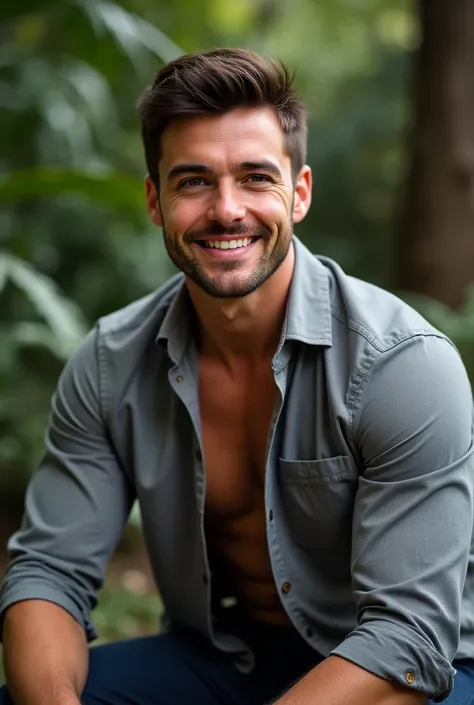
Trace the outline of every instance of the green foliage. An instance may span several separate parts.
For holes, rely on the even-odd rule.
[[[0,181],[0,204],[12,205],[33,198],[57,198],[64,194],[74,194],[79,196],[83,199],[101,207],[115,209],[118,213],[122,212],[134,214],[143,206],[143,186],[139,179],[130,175],[117,173],[103,174],[91,174],[83,171],[52,167],[35,168],[19,170],[11,173]]]
[[[37,417],[28,423],[22,422],[25,416],[25,401],[18,393],[22,388],[22,378],[26,373],[26,380],[31,382],[22,361],[22,353],[25,348],[44,348],[52,356],[63,362],[70,356],[86,332],[86,323],[77,305],[62,295],[52,279],[37,271],[29,264],[11,254],[0,251],[0,301],[8,301],[11,316],[6,318],[1,325],[3,346],[0,355],[0,382],[1,386],[0,411],[0,464],[5,467],[21,463],[27,457],[23,444],[28,446],[38,442],[39,427]],[[35,410],[34,401],[36,395],[29,393],[29,411]],[[24,316],[21,312],[26,302],[31,315]],[[8,476],[2,475],[2,483],[8,482]],[[41,394],[41,409],[45,409],[43,396]],[[8,292],[9,281],[13,290]]]
[[[133,638],[141,635],[157,633],[159,628],[159,624],[163,609],[161,601],[157,595],[144,594],[120,587],[115,587],[106,586],[100,593],[100,602],[93,614],[93,619],[100,638],[96,644],[127,638]]]
[[[142,176],[133,106],[138,93],[137,85],[144,86],[157,64],[181,53],[176,44],[144,18],[114,2],[80,0],[68,2],[36,1],[1,7],[0,14],[0,143],[0,203],[3,209],[0,216],[0,327],[4,336],[0,359],[0,456],[2,489],[22,493],[27,475],[39,458],[52,389],[62,365],[97,317],[145,293],[166,275],[160,246],[150,256],[151,228],[145,224]],[[118,96],[122,90],[127,97],[127,108],[122,110]]]
[[[43,345],[62,360],[67,360],[88,330],[78,307],[71,301],[66,299],[59,291],[53,280],[35,270],[27,263],[9,254],[0,252],[0,294],[9,279],[24,293],[38,313],[44,320],[45,324],[29,321],[19,321],[11,324],[8,334],[9,339],[16,345]]]

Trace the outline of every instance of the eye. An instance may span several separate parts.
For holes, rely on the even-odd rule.
[[[260,183],[267,183],[272,182],[272,180],[268,175],[262,174],[251,174],[247,176],[247,180],[251,183],[259,184]]]
[[[203,178],[199,177],[189,177],[179,182],[178,186],[178,190],[185,188],[193,188],[201,186],[206,183]]]

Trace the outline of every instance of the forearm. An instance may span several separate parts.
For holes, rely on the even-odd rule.
[[[284,695],[276,701],[275,705],[349,705],[368,705],[424,705],[427,701],[426,695],[408,689],[374,675],[354,664],[337,656],[330,656],[307,674]]]
[[[88,667],[88,651],[85,636],[81,627],[66,611],[54,604],[43,600],[30,600],[16,603],[6,611],[4,622],[4,649],[3,653],[7,683],[15,705],[80,705],[80,697],[86,680]]]

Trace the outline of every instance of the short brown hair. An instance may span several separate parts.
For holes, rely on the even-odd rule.
[[[251,50],[232,48],[224,48],[184,55],[164,66],[157,74],[152,84],[143,93],[138,104],[146,162],[149,175],[157,186],[159,182],[158,165],[161,154],[161,136],[168,125],[176,118],[204,114],[223,114],[239,107],[272,107],[275,111],[285,138],[285,146],[291,159],[293,178],[305,163],[307,144],[307,130],[305,109],[292,88],[293,79],[282,62],[266,59]]]

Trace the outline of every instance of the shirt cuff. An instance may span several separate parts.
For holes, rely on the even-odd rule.
[[[339,646],[330,653],[346,659],[380,677],[397,683],[410,689],[425,693],[435,702],[440,702],[446,699],[452,691],[455,671],[451,664],[422,637],[410,629],[399,624],[377,620],[363,624],[354,629]]]
[[[67,611],[84,629],[87,641],[89,642],[97,638],[97,633],[89,617],[85,615],[76,602],[66,594],[50,584],[36,580],[25,580],[23,577],[21,584],[17,583],[6,583],[3,587],[0,597],[0,642],[3,642],[3,622],[5,613],[8,608],[17,602],[34,599],[47,601],[55,604]]]

